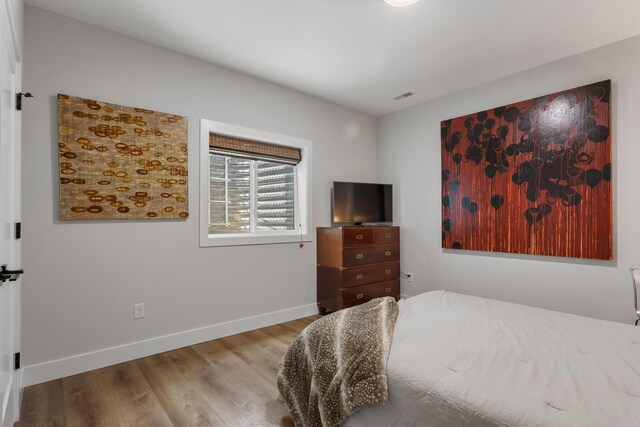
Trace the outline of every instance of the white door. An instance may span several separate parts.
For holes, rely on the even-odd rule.
[[[2,10],[0,26],[0,171],[0,265],[6,265],[9,270],[18,269],[20,261],[18,242],[15,235],[15,224],[19,215],[19,149],[16,104],[16,77],[18,73],[13,41],[6,10]],[[14,363],[14,356],[18,343],[18,293],[17,288],[19,281],[0,281],[0,427],[8,427],[13,425],[16,418],[19,389]]]

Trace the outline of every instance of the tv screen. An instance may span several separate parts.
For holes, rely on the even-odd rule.
[[[337,225],[343,225],[369,223],[392,223],[392,185],[386,184],[356,183],[342,182],[333,182],[333,198],[332,203],[333,219],[333,223]]]

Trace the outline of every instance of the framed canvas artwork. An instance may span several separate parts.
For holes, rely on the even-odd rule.
[[[58,112],[60,191],[60,220],[175,219],[185,219],[189,216],[188,203],[188,167],[187,122],[186,117],[58,94]]]
[[[612,260],[611,130],[610,115],[611,81],[608,80],[448,120],[441,122],[442,202],[442,248]]]

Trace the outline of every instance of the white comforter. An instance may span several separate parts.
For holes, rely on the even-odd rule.
[[[605,321],[492,300],[436,290],[401,301],[387,368],[390,401],[384,406],[366,408],[353,415],[344,425],[349,427],[398,426],[603,426],[640,426],[640,327]]]

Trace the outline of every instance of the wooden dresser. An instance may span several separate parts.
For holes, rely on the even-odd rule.
[[[391,296],[400,299],[400,266],[399,227],[389,226],[356,226],[352,227],[317,227],[317,303],[321,314],[330,311],[335,311],[366,302],[376,297]]]

